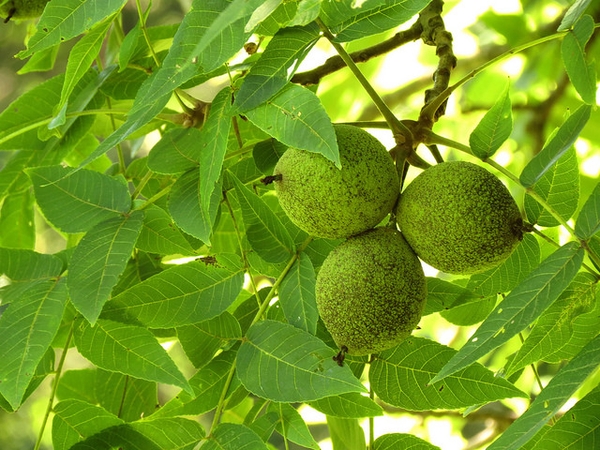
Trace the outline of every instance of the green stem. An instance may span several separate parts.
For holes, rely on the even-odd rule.
[[[160,67],[160,62],[153,48],[147,31],[145,22],[146,18],[143,13],[140,1],[136,0],[136,5],[139,18],[140,22],[140,29],[144,37],[146,44],[157,67]]]
[[[51,392],[40,430],[38,436],[34,449],[35,450],[39,450],[47,423],[51,412],[53,408],[54,400],[56,396],[59,381],[68,351],[73,334],[73,323],[72,323],[58,365],[56,370]]]
[[[549,41],[562,38],[569,31],[563,31],[546,36],[514,48],[488,61],[470,72],[456,83],[450,86],[443,91],[430,103],[423,108],[421,114],[431,118],[446,99],[458,88],[487,68],[509,57],[533,47]]]
[[[412,141],[412,133],[394,114],[385,103],[366,78],[362,73],[351,57],[346,51],[343,46],[336,42],[334,36],[325,24],[317,17],[316,21],[325,36],[347,66],[352,72],[357,79],[368,94],[388,124],[395,136],[399,134]]]
[[[369,450],[373,450],[374,448],[374,417],[370,416],[372,417],[369,417],[369,444],[368,448]],[[372,401],[375,401],[375,396],[374,391],[371,385],[369,387],[369,396]]]

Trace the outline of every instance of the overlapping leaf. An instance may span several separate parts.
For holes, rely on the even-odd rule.
[[[541,315],[525,341],[506,369],[507,376],[521,368],[540,360],[545,360],[547,356],[558,351],[567,344],[573,335],[573,323],[576,318],[593,310],[595,306],[596,288],[596,280],[593,275],[586,273],[579,273],[568,288],[564,291],[560,298]]]
[[[208,212],[203,209],[204,201],[200,195],[200,173],[197,167],[180,176],[172,187],[168,203],[168,208],[171,215],[176,224],[185,232],[199,239],[206,244],[210,244],[213,229],[222,195],[220,189],[214,189],[209,201],[210,205]]]
[[[459,370],[466,368],[484,355],[506,342],[526,327],[553,303],[567,287],[576,274],[582,264],[584,252],[577,242],[570,242],[556,251],[546,259],[518,286],[503,300],[481,325],[459,352],[449,360],[431,382],[437,382]]]
[[[245,113],[246,117],[255,125],[274,138],[288,146],[321,154],[340,167],[339,153],[336,137],[331,121],[317,96],[309,90],[300,86],[289,84],[265,103]]]
[[[71,300],[73,304],[82,315],[92,324],[97,320],[105,303],[109,299],[112,290],[116,285],[128,262],[141,229],[144,215],[142,211],[136,211],[126,216],[119,216],[102,222],[93,227],[83,238],[75,249],[71,258],[67,283]]]
[[[522,415],[490,446],[488,450],[517,450],[528,441],[552,418],[577,390],[590,374],[597,370],[600,363],[600,334],[592,340],[570,361],[555,375],[535,399],[527,411]]]
[[[556,133],[536,156],[530,160],[523,170],[520,176],[521,184],[525,187],[532,187],[546,173],[573,144],[588,121],[591,113],[591,105],[582,105],[560,126]]]
[[[421,338],[411,337],[398,346],[379,355],[371,366],[369,377],[372,388],[379,398],[392,405],[410,410],[452,409],[463,408],[473,405],[505,398],[524,397],[527,395],[502,378],[495,378],[493,373],[479,364],[475,364],[461,370],[446,378],[443,382],[429,383],[431,379],[457,352],[436,342]],[[411,386],[410,390],[404,387]]]
[[[128,212],[131,206],[131,199],[127,186],[114,178],[91,170],[81,170],[71,174],[70,169],[59,166],[45,166],[26,171],[33,183],[36,200],[46,218],[55,226],[66,232],[72,233],[88,231],[95,225],[104,220],[117,216],[121,213]]]
[[[199,142],[201,133],[197,128],[192,127],[190,128],[173,128],[164,133],[161,139],[154,146],[151,150],[148,156],[148,166],[153,172],[167,174],[175,174],[187,171],[197,166],[200,152]]]
[[[287,84],[306,55],[319,38],[319,28],[314,22],[304,27],[283,28],[272,39],[258,61],[251,67],[235,97],[235,106],[239,112],[243,112],[256,107],[270,98]]]
[[[172,220],[168,213],[161,208],[152,205],[144,210],[144,220],[143,225],[136,243],[136,248],[145,251],[162,255],[171,255],[175,254],[188,255],[193,255],[195,251],[179,229],[174,225]]]
[[[365,438],[365,434],[359,423],[358,419],[352,419],[333,416],[327,416],[327,424],[331,440],[334,448],[343,448],[349,450],[361,450],[367,448]]]
[[[149,278],[116,296],[106,307],[106,313],[112,317],[129,316],[152,328],[166,328],[191,324],[213,318],[224,312],[238,296],[243,284],[243,272],[210,265],[201,261],[194,261],[187,264],[175,266]]]
[[[575,149],[571,146],[558,160],[534,185],[533,190],[561,217],[566,221],[571,218],[577,208],[579,196],[579,166]],[[554,217],[530,196],[526,196],[524,202],[525,211],[529,221],[544,227],[551,227],[559,225],[558,220]]]
[[[54,408],[54,417],[52,423],[52,441],[55,450],[68,450],[75,444],[107,428],[125,423],[124,421],[116,416],[110,413],[103,408],[77,399],[69,399],[58,403]]]
[[[383,409],[371,399],[358,393],[348,393],[335,396],[323,398],[309,403],[311,407],[329,416],[333,416],[349,418],[356,418],[371,417],[383,415]]]
[[[237,450],[241,449],[258,450],[265,450],[269,449],[266,445],[256,433],[244,425],[232,423],[222,423],[215,428],[210,437],[202,446],[203,450]]]
[[[373,450],[393,450],[401,448],[407,450],[439,450],[439,447],[431,444],[417,437],[410,434],[391,433],[389,434],[384,434],[376,439],[373,445]]]
[[[600,183],[598,183],[584,204],[579,214],[575,227],[575,232],[578,237],[582,239],[587,240],[600,231]]]
[[[144,328],[107,320],[99,319],[93,327],[87,322],[81,323],[75,333],[75,343],[80,353],[94,364],[106,370],[126,374],[135,378],[178,386],[191,392],[190,386],[173,361],[151,333]]]
[[[120,10],[125,4],[127,0],[83,0],[75,3],[69,0],[54,0],[47,5],[37,26],[37,31],[28,42],[28,48],[16,56],[24,58],[34,53],[53,46],[83,33],[107,17]]]
[[[229,172],[229,178],[232,180],[235,187],[238,200],[241,206],[247,237],[253,249],[267,262],[282,262],[288,260],[291,256],[295,248],[294,242],[288,232],[279,219],[263,200],[243,185],[236,176]]]
[[[293,326],[279,322],[266,320],[254,324],[248,331],[246,337],[239,350],[237,360],[238,376],[248,390],[258,396],[278,402],[286,402],[309,401],[350,392],[364,392],[364,388],[347,366],[341,367],[331,358],[336,353],[319,339]]]
[[[0,380],[0,392],[15,410],[19,406],[38,365],[44,356],[58,331],[68,298],[65,278],[58,280],[50,280],[37,283],[24,292],[19,300],[10,304],[0,317]]]
[[[318,319],[319,317],[316,304],[315,286],[316,280],[315,272],[309,257],[305,254],[301,253],[284,278],[279,288],[279,301],[288,322],[289,323],[313,335],[316,333]]]

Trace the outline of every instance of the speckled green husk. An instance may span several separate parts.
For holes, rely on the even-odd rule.
[[[522,218],[518,207],[508,190],[498,178],[484,168],[470,162],[456,161],[442,163],[425,170],[408,185],[401,196],[398,209],[398,221],[405,238],[420,258],[429,265],[443,272],[464,275],[479,273],[495,267],[507,259],[522,238]]]
[[[426,299],[426,282],[420,262],[399,231],[385,227],[380,227],[350,238],[339,245],[326,258],[317,276],[316,289],[317,307],[323,321],[339,348],[347,347],[349,355],[364,355],[378,353],[394,346],[405,340],[418,325]]]
[[[0,18],[6,18],[14,9],[11,19],[25,19],[36,18],[40,16],[49,0],[12,0],[0,7]]]
[[[340,154],[342,169],[337,169],[333,163],[320,154],[298,149],[288,149],[280,159],[275,168],[274,175],[281,175],[281,180],[275,182],[275,188],[281,205],[288,216],[297,226],[313,236],[329,238],[345,238],[369,229],[380,223],[393,207],[397,199],[399,191],[399,182],[395,166],[391,157],[385,148],[374,136],[357,127],[345,125],[334,125]]]

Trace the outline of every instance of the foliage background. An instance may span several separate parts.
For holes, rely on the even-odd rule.
[[[513,123],[512,132],[493,157],[507,172],[494,172],[504,180],[521,206],[525,201],[525,190],[506,175],[517,174],[541,151],[552,132],[582,105],[582,98],[564,70],[560,38],[505,58],[483,71],[451,95],[445,114],[434,126],[435,134],[468,145],[468,137],[488,110],[507,93],[510,98]],[[385,405],[386,413],[374,419],[376,432],[408,432],[444,449],[483,447],[521,416],[540,392],[573,355],[564,356],[544,354],[530,360],[533,364],[509,379],[530,398],[502,398],[463,418],[464,407],[399,408]],[[462,0],[445,2],[443,16],[446,29],[452,33],[458,64],[451,77],[454,82],[507,50],[554,33],[572,2],[556,1],[486,2]],[[399,119],[416,119],[423,104],[424,90],[431,87],[431,77],[439,62],[433,48],[417,41],[361,64],[360,68]],[[577,218],[585,202],[594,194],[600,169],[598,112],[594,107],[587,122],[550,182],[550,204],[564,206],[564,219]],[[3,24],[0,50],[3,62],[0,72],[0,110],[6,111],[10,103],[47,79],[65,72],[67,59],[79,36],[60,45],[53,69],[16,75],[25,62],[12,56],[24,49],[24,42],[32,33],[33,22]],[[31,208],[30,227],[14,220],[5,197],[0,218],[2,248],[27,248],[43,254],[56,254],[78,245],[84,229],[66,233],[44,219],[37,208]],[[332,122],[374,121],[382,118],[356,78],[345,68],[323,78],[315,92]],[[442,313],[436,312],[424,317],[416,336],[460,350],[499,299],[485,299]],[[17,412],[0,411],[0,449],[32,448],[36,440],[51,397],[53,376],[49,375]],[[160,139],[155,122],[121,144],[120,152],[113,149],[87,167],[95,171],[110,174],[115,179],[124,173],[134,187],[144,178],[139,163]],[[597,268],[591,277],[569,287],[571,294],[557,300],[556,321],[566,316],[568,325],[577,327],[576,318],[582,315],[595,316],[597,297],[585,289],[598,283]],[[347,437],[357,432],[357,421],[326,418],[304,407],[302,416],[317,421],[309,428],[318,441],[338,432]],[[181,23],[191,3],[156,1],[151,4],[147,25],[151,27]],[[163,333],[151,327],[187,380],[203,365],[186,353],[167,328]],[[213,249],[202,248],[195,239],[185,239],[203,255],[239,253],[237,238],[227,226],[223,233],[214,236]],[[493,372],[505,369],[507,358],[523,346],[518,335],[479,360]],[[427,274],[451,285],[439,284],[438,301],[459,298],[467,282],[428,270]],[[236,197],[247,195],[249,206],[253,201],[252,192],[258,192],[267,205],[276,208],[273,197],[257,182],[260,171],[246,173],[247,193],[238,184]],[[255,403],[239,394],[241,403],[224,412],[223,422],[248,424]],[[281,268],[274,269],[254,254],[252,264],[257,286],[269,288]],[[311,51],[309,57],[298,73],[320,65],[336,51],[322,38]],[[227,73],[187,92],[208,103],[228,81]],[[346,47],[349,52],[375,45],[399,31],[397,27],[389,31],[349,42]],[[124,36],[139,22],[135,2],[129,1],[119,13]],[[598,385],[598,372],[591,367],[586,382],[574,387],[570,406]],[[571,237],[547,217],[538,220],[545,235],[563,244]],[[90,369],[91,364],[74,348],[69,349],[64,370]],[[91,139],[64,160],[75,168],[99,143]],[[587,61],[596,72],[600,44],[594,31],[585,49]],[[92,135],[106,139],[114,125],[106,116],[97,115]],[[161,382],[157,402],[163,406],[179,390]],[[254,143],[266,137],[241,120],[242,136]],[[475,159],[446,146],[439,147],[445,159]],[[394,144],[390,131],[370,128],[390,149]],[[106,63],[120,47],[109,41],[102,49],[102,58]],[[6,175],[13,152],[0,151],[0,166]],[[67,332],[61,329],[54,343],[58,362]],[[166,180],[156,175],[145,192],[158,192]],[[129,110],[133,97],[114,101],[113,108]],[[49,424],[41,441],[41,448],[51,448],[52,436]],[[552,254],[555,248],[539,239],[542,258]],[[596,390],[587,399],[591,409],[600,407]],[[274,306],[266,317],[282,321],[282,312]],[[248,55],[243,50],[231,59],[232,66],[245,60]],[[542,338],[559,336],[558,330],[537,330]],[[592,319],[586,330],[590,339],[599,332]],[[169,101],[170,114],[181,114],[181,107],[173,100]],[[107,373],[97,382],[101,387],[114,385]],[[587,11],[598,23],[598,6],[590,5]],[[597,437],[598,423],[590,426],[587,438]],[[208,431],[211,416],[203,415],[198,419]],[[239,265],[233,256],[225,255],[222,264]],[[62,393],[63,398],[78,397],[95,405],[96,400]],[[577,305],[573,299],[591,299],[588,305]],[[406,184],[420,171],[410,168]],[[284,449],[282,439],[273,439],[272,445]],[[578,180],[577,196],[573,195],[572,180]],[[433,164],[433,157],[424,150],[422,157]],[[62,327],[73,319],[67,311]],[[95,363],[110,371],[110,362]],[[574,305],[574,313],[560,315]],[[361,419],[361,424],[368,429],[368,419]],[[400,28],[407,29],[413,21],[409,21]],[[0,307],[8,303],[6,293]],[[168,42],[159,42],[166,51]],[[142,384],[137,389],[153,389]],[[150,5],[142,1],[142,10]]]

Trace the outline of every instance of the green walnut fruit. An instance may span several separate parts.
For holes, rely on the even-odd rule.
[[[483,272],[497,266],[508,258],[523,237],[523,222],[518,206],[508,190],[498,178],[482,167],[468,162],[457,161],[442,163],[427,169],[417,176],[406,188],[400,198],[397,214],[400,228],[407,241],[422,260],[440,271],[452,274],[467,275]]]
[[[380,223],[395,205],[399,192],[399,180],[393,160],[381,142],[365,130],[350,125],[334,125],[340,155],[341,169],[336,168],[334,163],[317,153],[291,148],[282,155],[274,170],[275,189],[281,206],[292,222],[300,228],[313,236],[329,238],[345,238],[369,229]]]
[[[377,353],[392,347],[406,339],[417,326],[421,317],[427,294],[426,283],[421,263],[399,231],[386,227],[379,227],[352,237],[343,242],[327,256],[318,274],[316,284],[316,295],[318,311],[326,327],[340,349],[351,355],[363,355]]]
[[[12,19],[27,19],[36,18],[40,16],[49,0],[10,0],[1,6],[0,7],[0,17],[5,19],[5,23]]]

